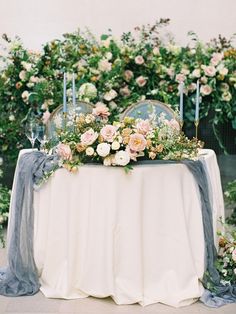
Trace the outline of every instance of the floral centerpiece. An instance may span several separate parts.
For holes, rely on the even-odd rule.
[[[83,163],[92,162],[98,162],[102,163],[106,166],[123,166],[130,169],[130,164],[140,159],[148,159],[152,160],[156,159],[171,160],[192,159],[196,158],[201,143],[195,139],[190,140],[181,132],[179,122],[174,119],[168,121],[162,113],[158,118],[155,114],[151,114],[147,120],[126,117],[121,121],[114,121],[111,124],[108,119],[110,115],[108,107],[102,103],[98,103],[91,114],[77,114],[73,111],[68,114],[64,123],[60,122],[57,126],[57,131],[59,142],[57,146],[57,152],[61,159],[62,166],[71,171],[76,171],[78,166]]]

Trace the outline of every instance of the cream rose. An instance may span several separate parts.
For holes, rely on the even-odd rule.
[[[94,155],[94,151],[93,147],[87,147],[85,152],[87,156],[91,156]]]
[[[98,145],[96,150],[99,156],[104,157],[108,156],[110,152],[110,144],[106,143],[102,143],[98,144]]]
[[[25,81],[26,77],[26,72],[27,71],[23,70],[19,73],[19,78],[23,81]]]
[[[194,69],[192,73],[191,74],[192,77],[199,78],[201,76],[201,72],[200,69]]]
[[[103,97],[106,101],[110,101],[116,97],[117,97],[117,92],[115,90],[111,89],[110,91],[105,93]]]
[[[176,78],[176,81],[180,83],[185,81],[186,77],[184,74],[180,73],[178,75],[177,73],[175,80]]]
[[[112,150],[118,150],[120,148],[120,144],[119,141],[115,141],[111,143],[113,144],[111,146]]]

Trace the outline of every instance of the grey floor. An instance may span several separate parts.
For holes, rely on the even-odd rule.
[[[222,314],[236,314],[236,304],[230,304],[217,309],[208,308],[200,302],[197,302],[193,305],[176,309],[162,304],[156,304],[145,307],[136,304],[134,305],[116,305],[111,298],[102,299],[98,299],[90,297],[85,299],[69,300],[49,299],[45,298],[39,291],[35,296],[29,297],[23,297],[11,298],[0,296],[0,314],[6,313],[13,314],[21,314],[25,313],[29,314],[64,313],[97,314],[157,314],[161,313],[172,314],[181,314],[183,313],[198,314],[217,313]],[[236,178],[236,155],[227,156],[221,155],[217,157],[220,168],[222,181],[224,187],[227,182]],[[0,264],[1,266],[6,264],[6,249],[0,249]]]

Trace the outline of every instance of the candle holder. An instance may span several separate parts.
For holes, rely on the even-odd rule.
[[[199,123],[199,119],[194,121],[195,127],[195,138],[198,139],[198,131]]]

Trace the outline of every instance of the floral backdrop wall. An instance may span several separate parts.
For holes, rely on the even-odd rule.
[[[180,83],[184,81],[184,113],[185,125],[194,121],[196,83],[198,79],[201,85],[200,92],[201,97],[200,112],[200,118],[206,117],[211,112],[211,123],[216,131],[219,124],[230,121],[232,128],[236,129],[236,51],[230,40],[220,37],[207,44],[202,44],[194,33],[189,34],[191,39],[189,45],[185,47],[178,47],[172,38],[163,42],[160,38],[160,28],[164,27],[169,23],[169,19],[162,19],[154,25],[141,26],[136,28],[134,33],[129,32],[125,33],[118,39],[113,37],[111,31],[97,39],[88,31],[83,33],[79,31],[64,35],[63,40],[54,40],[45,44],[40,52],[35,52],[25,49],[19,38],[10,39],[6,34],[2,35],[5,42],[5,53],[0,57],[3,65],[0,74],[0,151],[6,160],[15,160],[19,150],[26,144],[23,124],[32,114],[46,121],[52,111],[62,103],[63,83],[63,73],[67,71],[68,75],[67,95],[71,97],[71,84],[72,72],[76,77],[77,98],[93,103],[101,102],[109,106],[112,118],[117,119],[122,112],[130,105],[141,99],[157,99],[171,105],[174,109],[178,108]],[[219,134],[215,132],[219,139]]]

